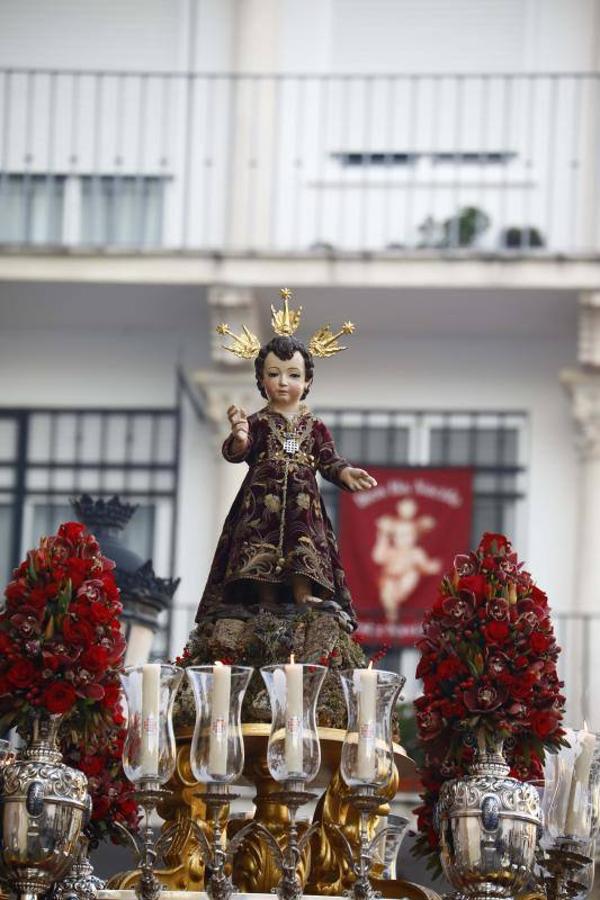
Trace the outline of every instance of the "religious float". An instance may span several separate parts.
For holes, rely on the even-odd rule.
[[[218,332],[233,339],[227,349],[255,363],[256,385],[268,404],[251,416],[233,404],[227,412],[232,431],[222,449],[227,460],[248,465],[248,473],[226,519],[190,639],[178,660],[122,667],[126,647],[119,623],[122,607],[111,561],[83,524],[68,522],[29,553],[6,589],[0,620],[0,722],[5,730],[16,727],[24,743],[17,755],[6,741],[0,748],[0,874],[4,891],[25,900],[40,897],[169,900],[203,892],[215,900],[227,900],[233,893],[276,894],[283,900],[309,895],[425,899],[437,896],[428,887],[395,878],[394,858],[406,826],[389,814],[400,780],[415,769],[402,747],[396,708],[404,682],[399,674],[374,667],[353,637],[356,618],[331,523],[319,492],[316,473],[347,491],[368,491],[377,484],[371,474],[340,457],[328,429],[303,403],[312,383],[315,357],[331,357],[343,349],[338,340],[355,329],[349,321],[336,333],[325,325],[304,345],[294,337],[302,311],[290,308],[290,292],[282,291],[282,309],[271,311],[275,337],[264,346],[247,328],[237,336],[223,323]],[[416,702],[417,725],[424,756],[416,851],[442,872],[457,898],[507,900],[514,897],[584,897],[591,887],[595,839],[600,823],[600,770],[596,735],[562,728],[564,699],[556,668],[558,653],[547,601],[503,535],[485,534],[475,552],[456,558],[424,620],[417,676],[423,680],[423,694]],[[130,845],[133,866],[103,886],[93,874],[86,850],[106,836]],[[254,786],[253,809],[242,815],[231,813],[239,790]],[[164,823],[158,835],[152,825],[156,811]]]

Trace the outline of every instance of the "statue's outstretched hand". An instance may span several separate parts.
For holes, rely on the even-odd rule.
[[[353,492],[372,489],[377,486],[377,481],[363,469],[352,467],[347,467],[340,473],[340,481]]]
[[[243,449],[247,446],[249,433],[249,428],[247,415],[244,409],[232,404],[227,411],[228,418],[231,424],[231,431],[236,445],[239,449]]]

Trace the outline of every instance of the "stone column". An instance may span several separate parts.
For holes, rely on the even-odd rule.
[[[193,379],[204,400],[208,417],[214,430],[215,477],[217,481],[217,500],[213,522],[216,534],[220,533],[224,519],[247,471],[245,463],[233,464],[225,461],[221,453],[221,446],[230,429],[226,413],[231,404],[244,408],[249,415],[261,405],[261,399],[255,384],[253,360],[242,360],[222,347],[228,340],[216,334],[216,326],[225,321],[235,333],[239,333],[243,324],[256,334],[258,330],[255,298],[251,289],[214,287],[209,290],[208,301],[211,321],[212,355],[216,367],[194,373]]]
[[[600,612],[600,292],[585,292],[580,295],[579,324],[578,367],[561,372],[561,380],[570,395],[576,431],[575,439],[579,457],[579,472],[576,547],[576,574],[574,612],[583,615]],[[569,698],[569,719],[576,727],[584,717],[594,729],[600,727],[600,709],[596,709],[600,688],[600,671],[593,659],[600,634],[600,625],[592,619],[583,618],[575,623],[566,639],[566,650],[570,663],[566,678],[566,685]]]
[[[229,186],[226,233],[227,248],[231,250],[263,250],[271,248],[275,224],[272,220],[276,208],[278,133],[280,126],[280,88],[277,78],[264,77],[280,71],[282,7],[281,0],[239,0],[234,4],[233,71],[239,75],[232,83],[230,96],[232,131],[230,135]]]

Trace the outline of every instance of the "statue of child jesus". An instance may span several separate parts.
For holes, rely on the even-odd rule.
[[[249,470],[225,521],[197,616],[197,622],[206,614],[228,615],[228,610],[243,608],[247,613],[262,607],[274,610],[292,602],[298,607],[313,607],[334,613],[350,630],[356,627],[356,620],[333,530],[317,485],[316,473],[347,491],[361,491],[375,487],[376,481],[364,470],[353,466],[337,454],[330,432],[303,404],[312,384],[314,368],[313,357],[305,345],[289,334],[277,336],[259,350],[254,361],[257,386],[267,403],[260,411],[249,416],[234,404],[226,411],[232,429],[222,448],[225,459],[233,463],[247,462]]]

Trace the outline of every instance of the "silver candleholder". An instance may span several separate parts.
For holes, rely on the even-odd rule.
[[[257,823],[254,827],[262,836],[270,849],[276,864],[282,875],[276,890],[277,896],[282,900],[299,900],[303,895],[303,886],[298,876],[298,870],[305,850],[310,840],[319,828],[319,823],[313,823],[299,838],[297,820],[297,812],[301,806],[315,798],[315,793],[306,791],[304,781],[285,781],[282,790],[269,795],[269,801],[287,807],[289,817],[285,837],[285,845],[282,849],[272,834],[264,825]]]
[[[139,834],[133,834],[123,823],[115,822],[116,827],[120,830],[131,847],[137,859],[137,866],[140,871],[140,878],[136,886],[136,894],[139,900],[158,900],[163,886],[158,880],[154,872],[156,861],[168,846],[177,829],[177,825],[173,825],[165,831],[156,839],[151,823],[152,815],[159,803],[169,797],[171,792],[164,789],[157,782],[144,782],[133,794],[134,798],[143,811],[143,825]]]
[[[348,895],[357,900],[370,900],[380,895],[371,887],[370,878],[376,847],[394,830],[391,826],[382,828],[372,839],[369,835],[368,826],[369,818],[382,803],[380,793],[392,778],[394,766],[392,730],[392,716],[405,681],[404,677],[396,673],[372,669],[344,670],[340,675],[348,712],[348,726],[341,753],[341,774],[349,789],[349,800],[359,813],[359,847],[356,859],[352,846],[339,828],[335,827],[355,876],[355,881]]]
[[[395,831],[395,826],[387,826],[379,830],[372,839],[369,835],[368,828],[369,818],[382,803],[382,798],[376,793],[381,789],[381,785],[371,784],[362,784],[351,789],[348,795],[350,802],[359,813],[359,839],[358,856],[341,828],[337,825],[331,826],[341,841],[353,873],[355,877],[354,885],[347,895],[357,900],[371,900],[381,897],[381,893],[373,889],[370,880],[370,874],[374,864],[377,849],[379,844],[384,842],[387,836]]]
[[[236,889],[231,879],[226,873],[226,865],[232,861],[236,852],[243,844],[250,831],[255,828],[255,822],[250,822],[245,826],[224,847],[223,840],[224,829],[222,822],[222,810],[241,795],[230,793],[229,785],[213,784],[204,792],[200,792],[194,795],[202,800],[207,808],[212,834],[211,841],[196,822],[191,823],[193,831],[197,839],[205,865],[205,871],[211,872],[209,878],[205,880],[205,888],[210,900],[230,900]]]
[[[135,787],[134,798],[143,811],[143,824],[140,834],[134,834],[121,823],[116,823],[135,853],[140,871],[140,877],[135,891],[140,900],[158,900],[162,887],[154,872],[156,860],[168,846],[177,829],[176,823],[166,830],[155,840],[151,819],[159,803],[171,795],[163,786],[174,774],[176,763],[176,749],[172,721],[172,713],[175,697],[183,676],[183,670],[169,664],[153,663],[126,668],[120,676],[126,699],[128,716],[126,736],[123,751],[123,767],[127,777]]]
[[[319,694],[327,669],[317,665],[296,663],[292,655],[289,663],[262,667],[261,674],[268,690],[272,717],[267,752],[267,763],[271,777],[282,785],[282,789],[270,795],[270,801],[285,806],[289,812],[283,850],[266,826],[255,825],[269,847],[282,875],[276,890],[280,900],[297,900],[303,895],[303,887],[298,872],[303,854],[318,825],[313,823],[299,838],[297,814],[300,807],[314,798],[314,794],[306,790],[306,785],[313,781],[320,769],[321,751],[316,721],[316,708]]]
[[[244,840],[254,823],[243,827],[228,844],[224,846],[223,812],[238,795],[230,793],[230,785],[239,779],[243,769],[245,756],[241,728],[241,706],[253,669],[241,666],[216,664],[190,667],[185,671],[193,690],[196,704],[196,720],[190,754],[190,765],[196,781],[206,786],[204,791],[196,795],[205,803],[212,828],[211,840],[196,823],[192,823],[192,829],[197,839],[208,875],[205,879],[205,889],[211,900],[229,900],[236,889],[226,871],[226,866]]]

